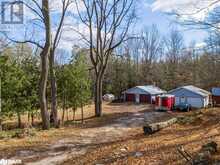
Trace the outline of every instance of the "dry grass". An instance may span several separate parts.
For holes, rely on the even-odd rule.
[[[104,102],[103,105],[103,114],[105,115],[110,114],[127,113],[137,111],[141,108],[140,107],[139,105],[134,105],[131,103],[110,103]],[[4,129],[6,130],[10,130],[17,129],[17,120],[16,116],[15,116],[2,122]],[[84,107],[84,118],[86,119],[90,119],[94,117],[95,116],[94,105],[95,104],[91,104]],[[74,113],[73,113],[72,109],[69,109],[65,111],[65,115],[64,120],[65,123],[73,120]],[[34,122],[35,126],[36,127],[40,128],[40,125],[39,125],[41,121],[40,112],[37,114],[35,114]],[[79,123],[82,118],[81,110],[80,108],[76,111],[75,115],[75,119],[76,123]],[[21,119],[23,127],[27,126],[28,124],[28,115],[26,114],[21,116]],[[60,109],[59,108],[58,115],[61,120],[63,112],[62,109]],[[142,110],[147,109],[145,108],[149,106],[144,105],[142,105]]]
[[[85,124],[81,124],[81,111],[79,110],[76,111],[76,121],[71,121],[72,114],[69,110],[68,116],[69,114],[69,121],[65,120],[65,125],[59,129],[55,129],[53,128],[48,131],[44,131],[38,128],[32,130],[37,134],[29,137],[19,138],[10,138],[20,129],[15,129],[8,131],[4,131],[0,132],[0,137],[6,137],[0,141],[0,158],[8,158],[16,155],[17,151],[24,150],[29,150],[40,151],[47,150],[49,145],[59,140],[70,137],[75,136],[79,133],[81,129],[85,128],[94,127],[110,123],[113,119],[127,115],[127,113],[146,109],[146,106],[143,105],[141,106],[129,104],[115,104],[111,105],[111,104],[106,103],[103,105],[104,109],[102,118],[94,118],[94,107],[95,106],[91,105],[84,107],[84,116],[86,119],[84,123]],[[22,116],[22,122],[25,123],[27,122],[27,116]],[[16,120],[10,120],[8,121],[11,125],[16,124]]]
[[[159,132],[149,136],[143,136],[142,129],[136,130],[136,135],[132,138],[126,139],[126,138],[121,141],[117,141],[110,144],[103,145],[89,152],[85,155],[70,159],[64,163],[64,165],[81,164],[95,164],[134,165],[139,164],[143,165],[148,164],[162,164],[167,164],[174,165],[172,164],[182,165],[186,164],[185,160],[179,155],[176,148],[179,146],[183,146],[192,156],[200,149],[201,145],[209,141],[214,140],[220,145],[220,109],[214,108],[215,109],[204,110],[200,113],[196,112],[191,112],[184,115],[188,116],[185,118],[194,118],[187,122],[183,123],[174,125]],[[220,153],[219,153],[212,158],[219,159]]]
[[[200,149],[201,145],[209,141],[214,140],[220,145],[220,108],[206,109],[199,113],[195,112],[183,113],[174,113],[174,115],[181,115],[185,117],[183,121],[150,136],[144,136],[143,133],[142,128],[138,128],[132,129],[132,136],[125,135],[123,138],[109,142],[94,146],[87,151],[85,155],[74,157],[61,164],[67,165],[78,164],[116,164],[114,165],[123,164],[134,165],[139,164],[143,165],[148,164],[156,165],[161,164],[186,164],[185,160],[177,153],[176,147],[180,145],[184,147],[189,153],[193,155]],[[146,105],[112,104],[104,104],[104,114],[102,118],[92,118],[94,115],[94,108],[92,105],[85,108],[85,118],[88,118],[82,126],[79,122],[72,122],[70,121],[66,123],[65,127],[58,129],[52,129],[48,131],[44,131],[36,129],[36,135],[34,136],[22,138],[21,139],[17,138],[0,140],[0,158],[9,158],[16,155],[18,151],[27,150],[39,152],[47,151],[49,146],[59,140],[76,136],[83,130],[81,129],[99,127],[110,124],[114,119],[126,116],[135,111],[141,112],[147,107]],[[77,120],[81,117],[80,111],[77,111]],[[213,159],[217,159],[220,157],[220,153],[216,154]]]

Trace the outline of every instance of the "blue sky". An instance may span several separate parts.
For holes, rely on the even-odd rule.
[[[203,30],[190,29],[187,27],[182,26],[176,23],[174,23],[174,19],[170,16],[166,14],[161,10],[155,10],[155,12],[152,8],[152,4],[156,1],[152,0],[144,0],[146,1],[142,3],[140,8],[138,10],[139,19],[137,23],[140,29],[146,26],[150,26],[153,24],[157,25],[158,28],[161,34],[165,36],[169,33],[169,31],[172,27],[175,28],[176,28],[183,33],[184,37],[185,44],[188,45],[193,41],[194,41],[198,44],[203,43],[204,40],[207,35],[207,32]]]
[[[198,44],[202,43],[207,35],[206,31],[192,29],[190,30],[186,27],[182,27],[179,25],[174,23],[171,17],[165,14],[164,12],[171,11],[174,9],[180,9],[186,12],[195,11],[195,4],[200,7],[204,7],[214,0],[208,0],[204,2],[204,0],[137,0],[139,5],[137,6],[139,19],[135,26],[135,30],[140,30],[148,26],[152,26],[154,23],[158,28],[162,36],[167,36],[172,27],[176,28],[183,33],[185,44],[187,47],[193,40]],[[34,30],[29,30],[29,33],[25,35],[33,38],[40,38],[42,34],[39,27]],[[59,13],[60,8],[60,4],[61,0],[51,0],[50,6],[53,6],[54,11],[58,11]],[[68,49],[68,50],[72,48],[73,42],[67,40],[67,42],[61,42],[60,47],[64,49]],[[209,13],[200,12],[194,17],[197,19],[203,19]],[[76,35],[72,32],[68,31],[63,34],[63,38],[67,39]],[[30,18],[34,17],[30,13],[26,11],[25,17]],[[11,33],[12,36],[17,37],[23,33],[14,33],[16,34]],[[74,10],[76,13],[76,8],[73,7],[69,10],[74,13]],[[73,23],[72,19],[69,18],[65,21]],[[81,24],[77,25],[80,30],[85,28],[79,25]],[[53,21],[58,16],[55,14],[53,16]],[[212,6],[209,12],[212,10],[216,6]],[[77,39],[73,38],[73,41],[78,41]],[[21,31],[22,28],[15,28]],[[82,32],[85,34],[86,30]],[[220,6],[220,1],[219,4],[215,4]],[[30,29],[32,26],[30,24]],[[23,30],[24,32],[24,27]]]

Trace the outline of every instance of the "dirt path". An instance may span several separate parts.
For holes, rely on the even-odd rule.
[[[166,119],[172,117],[172,115],[167,113],[161,112],[149,112],[145,113],[140,112],[136,113],[133,113],[128,116],[119,118],[114,120],[111,124],[105,126],[90,128],[83,128],[75,132],[73,137],[60,140],[55,144],[48,145],[47,150],[40,152],[20,151],[14,159],[22,159],[25,164],[30,165],[46,165],[44,164],[51,165],[60,164],[64,161],[72,157],[78,156],[84,154],[86,154],[89,150],[101,145],[101,144],[105,144],[113,142],[119,141],[126,137],[127,138],[134,136],[135,132],[135,129],[142,127],[145,121],[152,123],[162,119]]]

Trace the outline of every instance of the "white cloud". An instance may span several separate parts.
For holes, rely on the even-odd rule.
[[[60,13],[62,10],[62,0],[50,0],[50,7],[53,12],[55,12]],[[76,4],[74,0],[71,0],[72,3],[70,4],[68,8],[68,12],[72,13],[73,14],[77,14],[77,8]],[[78,1],[78,7],[79,11],[81,11],[85,10],[85,8],[82,1]]]
[[[22,0],[28,5],[29,5],[29,9],[25,4],[24,7],[24,24],[17,26],[19,25],[12,25],[13,29],[11,28],[8,34],[9,38],[20,41],[27,40],[33,40],[38,43],[43,44],[45,39],[44,29],[43,31],[44,26],[38,15],[30,9],[30,8],[34,8],[39,14],[40,10],[34,2],[29,0]],[[75,30],[79,31],[86,36],[90,36],[89,35],[88,29],[73,16],[77,14],[77,9],[75,3],[72,3],[69,7],[65,18],[62,36],[59,43],[58,48],[69,52],[72,50],[72,46],[77,43],[81,43],[82,40],[80,40],[80,36],[77,32],[72,29],[70,29],[74,27]],[[54,37],[55,33],[56,32],[58,23],[60,19],[60,14],[62,10],[62,1],[64,0],[49,0],[50,3],[49,3],[51,11],[52,36]],[[79,0],[79,10],[82,11],[84,10],[83,6],[82,1]],[[36,1],[41,7],[41,0],[36,0]],[[13,2],[15,0],[8,0]],[[1,8],[0,11],[1,13]]]
[[[184,14],[183,19],[191,18],[199,20],[204,20],[209,12],[211,12],[215,7],[220,6],[220,2],[216,2],[215,0],[168,0],[155,0],[151,6],[152,10],[155,11],[171,12],[176,11],[180,14]]]
[[[77,21],[75,17],[72,16],[77,13],[77,9],[76,5],[73,0],[70,6],[69,5],[64,22],[64,26],[62,31],[62,37],[58,46],[58,47],[69,51],[71,50],[73,45],[74,45],[74,42],[79,40],[79,35],[75,32],[69,28],[70,26],[75,28],[76,30],[80,29],[83,34],[85,34],[85,27],[82,27]],[[42,27],[44,26],[42,22],[43,21],[39,21],[39,16],[26,6],[24,6],[25,15],[25,23],[24,25],[26,30],[27,31],[25,32],[30,34],[25,37],[25,39],[29,37],[29,36],[32,38],[36,38],[36,41],[44,40],[44,35]],[[52,34],[53,38],[54,37],[60,18],[62,10],[62,1],[64,0],[49,0],[50,4],[49,4],[51,11]],[[26,0],[23,1],[26,3],[40,13],[40,12],[36,4],[35,5],[32,1]],[[84,11],[83,5],[81,1],[79,1],[78,7],[80,11]],[[41,5],[41,0],[37,0],[37,1],[40,7]],[[24,38],[24,35],[21,36]],[[18,35],[16,35],[17,39]]]
[[[201,43],[196,43],[195,47],[198,48],[202,48],[206,46],[206,43],[204,42],[199,42]]]
[[[65,26],[63,31],[61,41],[60,39],[59,47],[60,49],[71,50],[74,45],[77,44],[81,44],[81,45],[85,44],[82,39],[82,38],[77,31],[78,31],[84,35],[85,37],[89,36],[89,33],[88,28],[87,28],[82,24],[76,24],[73,26]]]
[[[63,4],[62,5],[63,0],[49,0],[49,4],[50,10],[51,15],[58,14],[60,14],[62,12],[62,8]],[[38,17],[32,10],[25,5],[24,6],[25,15],[26,19],[33,19]],[[67,13],[70,14],[77,14],[77,8],[76,4],[74,0],[71,0],[71,2],[69,6],[68,7]],[[30,7],[34,9],[39,13],[41,13],[39,9],[36,4],[32,1],[28,0],[23,0],[23,2],[27,4]],[[85,9],[84,5],[83,5],[82,1],[79,1],[78,3],[78,7],[79,11],[84,11]],[[41,4],[41,0],[36,0],[40,7],[42,6]]]
[[[62,49],[70,52],[75,44],[79,44],[83,46],[85,45],[85,40],[83,40],[81,35],[79,34],[83,34],[83,37],[87,38],[88,40],[89,36],[89,29],[82,23],[79,20],[76,16],[77,14],[77,9],[75,3],[71,3],[73,4],[69,7],[64,21],[64,25],[62,29],[62,35],[59,42],[58,49]],[[25,13],[24,15],[25,19],[24,26],[22,30],[25,32],[21,33],[21,29],[16,29],[13,34],[11,32],[9,37],[19,41],[28,40],[33,40],[38,43],[43,44],[45,40],[44,27],[44,26],[43,22],[39,19],[40,17],[28,7],[24,7],[25,9]],[[54,38],[60,18],[60,14],[62,10],[62,1],[64,0],[50,0],[51,17],[52,33],[52,38]],[[32,1],[28,0],[24,0],[24,2],[28,4],[29,6],[33,8],[40,13],[38,6]],[[78,0],[78,2],[82,2],[78,5],[80,11],[84,11],[84,7],[83,6],[82,1]],[[40,7],[41,5],[41,0],[37,0],[37,1]],[[92,35],[96,36],[96,31],[94,30]],[[78,31],[79,33],[76,32]]]

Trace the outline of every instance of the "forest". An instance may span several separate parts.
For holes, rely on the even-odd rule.
[[[144,137],[142,130],[140,136],[140,129],[145,124],[143,120],[148,113],[153,122],[154,121],[176,117],[179,125],[173,128],[179,137],[186,131],[190,130],[192,140],[195,136],[192,130],[196,130],[195,126],[199,126],[198,131],[202,131],[202,125],[207,122],[214,127],[218,123],[210,123],[208,115],[217,117],[218,107],[212,107],[213,111],[200,110],[187,113],[170,112],[164,113],[155,112],[154,105],[124,103],[123,92],[128,89],[137,86],[153,85],[168,91],[183,86],[192,85],[211,92],[212,87],[220,87],[220,64],[219,1],[209,1],[204,4],[199,1],[197,5],[193,3],[186,3],[186,7],[197,11],[190,13],[185,13],[179,7],[172,10],[159,11],[161,14],[171,18],[170,25],[161,30],[159,23],[153,23],[141,26],[141,22],[148,22],[148,18],[140,20],[140,7],[146,2],[131,0],[23,0],[2,3],[0,31],[0,158],[9,158],[13,155],[21,159],[22,155],[17,154],[18,151],[24,151],[31,155],[37,154],[38,158],[24,156],[24,161],[31,162],[44,156],[39,151],[44,150],[48,157],[45,161],[57,161],[53,158],[49,159],[49,154],[56,155],[60,147],[65,156],[70,156],[66,152],[75,149],[79,146],[79,153],[86,150],[84,159],[80,157],[73,158],[62,164],[71,164],[75,159],[78,164],[87,164],[97,152],[110,152],[112,145],[120,147],[119,143],[132,144],[132,140],[140,138],[147,147],[151,137]],[[191,36],[191,42],[187,41],[186,30],[201,30],[207,34],[202,42],[198,42],[196,37]],[[126,160],[123,159],[123,155],[107,161],[112,163],[123,160],[124,164],[132,154],[135,159],[143,156],[145,151],[133,151],[125,156]],[[13,15],[11,15],[11,22],[5,22],[5,12],[7,7],[22,21],[13,23]],[[185,139],[173,144],[171,139],[172,129],[167,128],[168,133],[163,137],[171,140],[163,145],[173,145],[181,144],[189,139]],[[113,94],[116,98],[111,102],[105,102],[102,97],[106,94]],[[156,0],[152,5],[151,15],[154,11],[153,6],[163,2]],[[179,157],[166,158],[160,155],[165,160],[180,160]],[[3,152],[7,145],[11,145],[11,151]],[[160,137],[156,135],[154,144],[158,144]],[[198,19],[197,15],[203,12],[205,17]],[[186,118],[190,125],[181,125]],[[94,160],[105,162],[104,158],[100,160],[103,155]],[[58,149],[53,147],[55,142],[59,144]],[[19,145],[25,143],[25,150]],[[14,138],[18,138],[16,142],[10,141]],[[68,140],[73,143],[73,147],[69,145]],[[31,130],[35,133],[29,137]],[[133,119],[137,125],[132,125]],[[141,146],[134,146],[132,150]],[[218,132],[217,127],[212,129]],[[33,151],[34,147],[40,150]],[[125,147],[124,152],[130,149]],[[67,160],[63,156],[61,160]]]
[[[111,93],[115,95],[120,102],[123,90],[139,85],[156,85],[168,91],[177,87],[190,84],[195,85],[208,90],[215,86],[219,86],[220,63],[218,59],[219,43],[217,34],[210,33],[206,41],[209,47],[197,47],[193,42],[189,47],[185,47],[183,37],[180,31],[171,29],[169,35],[164,38],[153,24],[152,27],[146,27],[140,35],[136,38],[123,43],[110,57],[104,77],[103,82],[103,90],[102,94]],[[17,43],[9,46],[1,52],[1,80],[2,122],[7,119],[16,116],[18,127],[21,127],[21,115],[28,114],[28,121],[32,121],[33,125],[35,116],[40,115],[39,110],[40,107],[38,99],[39,91],[40,59],[39,54],[35,53],[33,48],[28,44]],[[88,57],[88,50],[75,45],[74,44],[71,57],[67,62],[63,63],[62,56],[56,58],[55,65],[55,69],[57,85],[57,107],[62,113],[61,121],[64,121],[65,112],[70,110],[74,111],[78,108],[91,103],[94,98],[94,87],[95,81],[91,63]],[[51,84],[47,82],[47,101],[48,109],[51,109],[51,100],[50,96],[51,90]],[[4,40],[1,44],[4,45]]]

